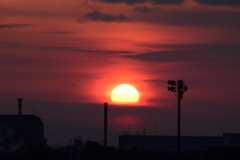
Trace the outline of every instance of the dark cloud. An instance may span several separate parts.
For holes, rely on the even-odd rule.
[[[142,81],[148,82],[155,83],[166,83],[166,80],[152,79],[147,79]]]
[[[130,5],[143,3],[151,1],[149,0],[92,0],[95,1],[100,1],[106,3],[116,3],[114,4],[119,3],[125,3]]]
[[[155,14],[146,14],[146,16],[136,16],[135,18],[131,18],[135,21],[133,22],[139,22],[137,21],[148,23],[154,23],[170,25],[176,26],[198,26],[196,27],[203,26],[215,26],[222,27],[231,26],[234,28],[239,28],[240,24],[239,17],[240,19],[240,13],[232,11],[224,11],[195,9],[190,9],[192,10],[175,10],[171,11],[167,10],[155,10]]]
[[[5,25],[0,25],[0,29],[9,28],[13,28],[20,27],[33,26],[29,24],[3,24]]]
[[[202,61],[230,61],[238,59],[239,54],[240,50],[240,46],[237,44],[224,44],[226,45],[220,44],[201,44],[199,45],[159,45],[159,48],[163,47],[175,49],[176,50],[164,51],[146,52],[142,54],[136,55],[125,55],[122,57],[126,57],[139,60],[148,61],[169,62],[181,62]]]
[[[240,6],[240,0],[192,0],[194,1],[199,3],[199,4],[214,5],[219,5],[234,6]]]
[[[66,51],[74,51],[75,50],[69,47],[41,47],[40,49],[46,49],[46,50],[66,50]],[[39,48],[38,48],[39,49]]]
[[[191,61],[197,61],[203,58],[203,56],[199,56],[194,54],[188,53],[190,52],[181,51],[177,50],[179,51],[160,51],[150,52],[146,52],[142,54],[136,55],[126,55],[122,57],[125,57],[130,58],[138,60],[147,61],[167,62],[177,62],[182,61],[180,62]]]
[[[14,49],[19,48],[24,48],[24,45],[20,43],[10,43],[0,42],[0,48],[3,48],[1,49],[6,48],[12,48],[10,49],[16,48]]]
[[[114,14],[104,13],[99,12],[101,11],[95,10],[94,11],[89,13],[85,14],[83,22],[86,21],[97,21],[112,22],[124,22],[128,21],[128,19],[124,14],[112,15]],[[80,19],[79,22],[82,22]]]
[[[82,52],[95,53],[110,54],[125,54],[134,53],[130,51],[119,50],[115,51],[103,50],[86,50],[76,49],[68,47],[42,47],[39,49],[54,50],[62,50],[69,51]]]
[[[153,11],[152,10],[152,9],[148,7],[144,6],[140,7],[138,7],[134,8],[134,11],[137,12],[145,13]]]
[[[184,2],[186,0],[153,0],[154,2],[154,4],[166,5],[171,4],[180,4]]]
[[[42,32],[40,33],[53,34],[71,34],[76,32]]]
[[[95,1],[100,1],[106,3],[125,3],[129,5],[140,4],[150,2],[154,4],[161,5],[179,4],[183,3],[185,1],[183,0],[92,0]]]

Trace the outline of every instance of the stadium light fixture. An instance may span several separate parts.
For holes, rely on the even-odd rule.
[[[187,91],[188,89],[188,88],[184,82],[183,80],[178,80],[177,82],[173,80],[168,80],[168,84],[169,86],[167,87],[168,91],[171,91],[172,92],[177,96],[178,100],[178,134],[177,132],[178,138],[177,145],[178,159],[180,160],[181,158],[180,152],[181,150],[181,140],[180,142],[181,138],[180,129],[181,125],[180,116],[180,104],[181,100],[183,97],[183,93]]]

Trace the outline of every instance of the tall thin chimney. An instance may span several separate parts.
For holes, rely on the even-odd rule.
[[[18,115],[22,115],[22,103],[23,99],[22,98],[18,98]]]
[[[107,147],[107,109],[108,103],[104,103],[104,147]]]

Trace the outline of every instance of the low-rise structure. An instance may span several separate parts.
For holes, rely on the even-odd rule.
[[[139,150],[150,151],[176,151],[177,149],[177,136],[160,136],[140,135],[120,135],[119,138],[119,148],[125,150],[129,150],[135,148]],[[183,151],[196,150],[202,150],[208,147],[213,146],[221,146],[236,147],[240,147],[240,134],[238,133],[223,133],[223,136],[181,136],[181,150]]]
[[[46,141],[44,139],[44,125],[41,119],[38,117],[34,115],[0,115],[0,151],[11,152],[17,151],[19,152],[23,152],[31,150],[35,150],[34,151],[43,149],[46,145]]]
[[[46,141],[44,137],[44,124],[41,119],[37,116],[33,115],[22,115],[22,98],[18,98],[18,115],[0,115],[0,152],[22,152],[35,151],[39,151],[46,148]]]

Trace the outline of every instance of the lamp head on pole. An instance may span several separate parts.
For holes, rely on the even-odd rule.
[[[184,82],[183,80],[178,80],[177,82],[173,80],[168,80],[167,82],[169,86],[167,87],[168,91],[175,92],[185,92],[189,89],[188,88]]]
[[[176,85],[176,81],[172,80],[168,80],[168,85]]]

